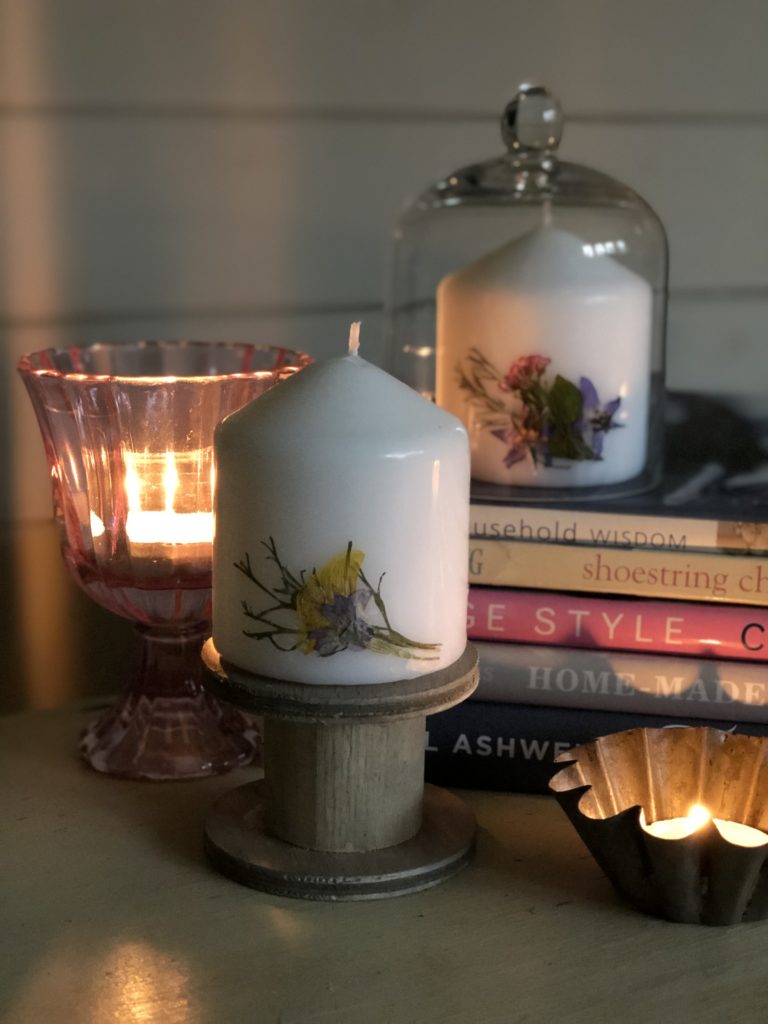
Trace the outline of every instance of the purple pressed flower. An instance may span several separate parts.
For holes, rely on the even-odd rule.
[[[620,425],[612,422],[621,402],[620,396],[601,406],[597,390],[589,378],[581,377],[579,383],[582,399],[582,416],[576,425],[584,434],[591,433],[591,447],[594,454],[597,458],[601,458],[605,434]]]
[[[599,399],[598,394],[594,385],[590,379],[582,376],[579,380],[579,385],[582,397],[582,406],[585,420],[588,412],[599,407]]]
[[[526,459],[528,452],[525,446],[521,446],[509,448],[503,460],[504,466],[509,469],[514,465]]]
[[[513,425],[508,427],[490,430],[492,435],[507,445],[508,449],[502,463],[508,468],[526,458],[528,450],[526,444]]]
[[[313,630],[309,636],[315,640],[317,653],[324,654],[323,648],[332,646],[334,640],[337,644],[333,650],[328,650],[329,654],[345,648],[365,649],[374,635],[373,627],[363,619],[362,614],[371,599],[371,592],[358,589],[350,595],[335,595],[332,602],[321,605],[320,612],[329,624],[328,628]]]
[[[336,631],[329,627],[310,630],[306,636],[314,642],[313,651],[322,657],[327,657],[344,650],[345,646],[341,641]]]
[[[358,613],[364,611],[369,603],[371,595],[369,591],[358,589],[347,595],[335,594],[332,601],[321,606],[321,611],[325,618],[333,624],[342,625],[357,617]]]

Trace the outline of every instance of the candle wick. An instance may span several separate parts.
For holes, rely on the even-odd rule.
[[[350,327],[349,338],[349,342],[348,346],[350,355],[357,355],[359,352],[360,342],[359,338],[361,325],[361,322],[353,322]]]

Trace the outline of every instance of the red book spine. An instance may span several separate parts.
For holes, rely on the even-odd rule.
[[[707,656],[728,659],[768,661],[768,608],[692,602],[607,598],[574,594],[498,588],[471,587],[468,612],[468,634],[471,639],[506,641],[530,644]]]

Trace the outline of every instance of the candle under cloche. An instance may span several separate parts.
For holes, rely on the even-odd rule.
[[[647,452],[652,300],[651,286],[641,277],[606,255],[597,258],[578,236],[544,220],[541,226],[446,278],[439,285],[437,295],[437,403],[465,419],[471,437],[473,478],[490,483],[556,487],[610,484],[638,476],[644,468]]]
[[[397,375],[463,420],[471,437],[473,497],[551,499],[596,493],[621,494],[653,487],[661,471],[666,249],[663,227],[647,203],[629,188],[589,168],[560,161],[558,152],[563,120],[559,103],[542,88],[523,86],[502,117],[502,133],[508,152],[499,158],[462,168],[437,183],[406,210],[397,228],[391,322]]]
[[[469,471],[467,436],[460,422],[359,356],[355,324],[347,355],[317,363],[285,386],[276,402],[268,395],[225,420],[216,431],[216,536],[214,548],[213,640],[222,657],[241,668],[270,677],[309,683],[377,683],[428,674],[455,663],[466,645],[467,558]]]

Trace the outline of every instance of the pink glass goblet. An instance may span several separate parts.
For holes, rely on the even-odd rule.
[[[305,353],[245,343],[161,341],[50,349],[23,356],[17,367],[29,392],[40,427],[52,481],[54,514],[59,527],[64,560],[80,586],[103,607],[134,622],[142,639],[140,667],[116,703],[86,729],[80,748],[85,760],[100,772],[137,779],[181,779],[215,774],[251,760],[258,738],[251,721],[205,692],[200,652],[210,622],[214,476],[213,431],[220,420],[312,361]]]

